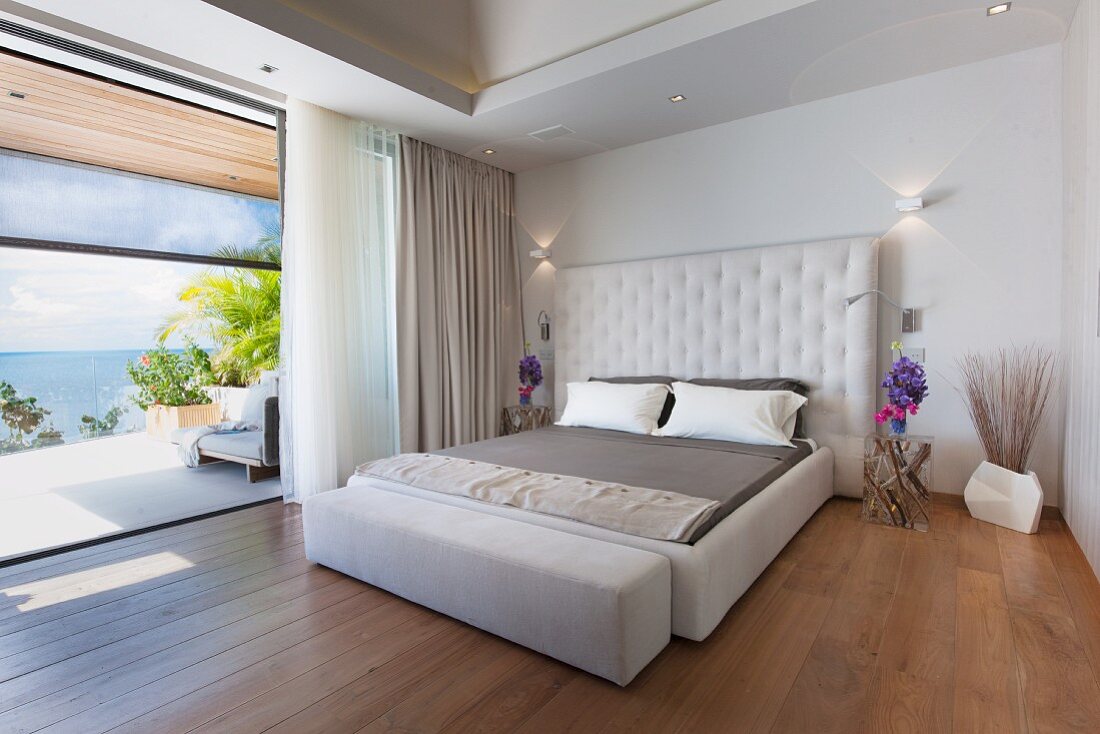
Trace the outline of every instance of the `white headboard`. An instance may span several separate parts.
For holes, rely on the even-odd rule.
[[[563,408],[567,382],[584,381],[593,376],[668,375],[679,378],[789,377],[801,380],[812,388],[805,412],[807,434],[837,454],[836,491],[860,497],[862,481],[862,441],[876,408],[877,300],[867,297],[846,310],[844,298],[877,287],[878,240],[862,238],[747,249],[564,269],[556,274],[555,307],[557,327],[555,392],[558,416]]]

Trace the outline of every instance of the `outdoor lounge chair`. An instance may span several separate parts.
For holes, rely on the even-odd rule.
[[[278,397],[272,396],[264,399],[262,430],[236,433],[213,434],[202,437],[198,442],[200,465],[223,461],[235,462],[245,465],[248,482],[252,483],[278,476],[280,472],[279,467],[279,416]]]

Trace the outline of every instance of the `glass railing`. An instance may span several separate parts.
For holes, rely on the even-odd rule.
[[[56,351],[0,353],[0,456],[18,452],[81,442],[145,430],[145,414],[130,400],[136,389],[126,372],[127,360],[138,360],[142,350],[107,350],[103,351]]]

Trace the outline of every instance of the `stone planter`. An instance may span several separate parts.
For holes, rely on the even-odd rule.
[[[964,493],[965,502],[971,515],[975,518],[1023,533],[1032,534],[1037,532],[1043,503],[1043,493],[1035,472],[1019,474],[989,462],[982,462],[967,484]]]
[[[146,422],[147,434],[156,439],[170,442],[173,432],[178,429],[220,424],[222,412],[221,407],[217,402],[211,404],[186,406],[173,406],[153,405],[146,412]]]

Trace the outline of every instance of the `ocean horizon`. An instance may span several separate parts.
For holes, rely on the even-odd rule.
[[[81,418],[87,414],[101,419],[112,407],[120,406],[123,410],[116,433],[123,433],[133,430],[144,430],[145,416],[129,398],[137,392],[126,371],[127,360],[137,361],[149,348],[100,350],[61,350],[0,352],[0,381],[12,384],[21,397],[35,397],[39,406],[50,411],[41,428],[51,426],[61,431],[66,444],[84,440],[80,433]],[[0,426],[0,431],[6,432],[6,426]]]

